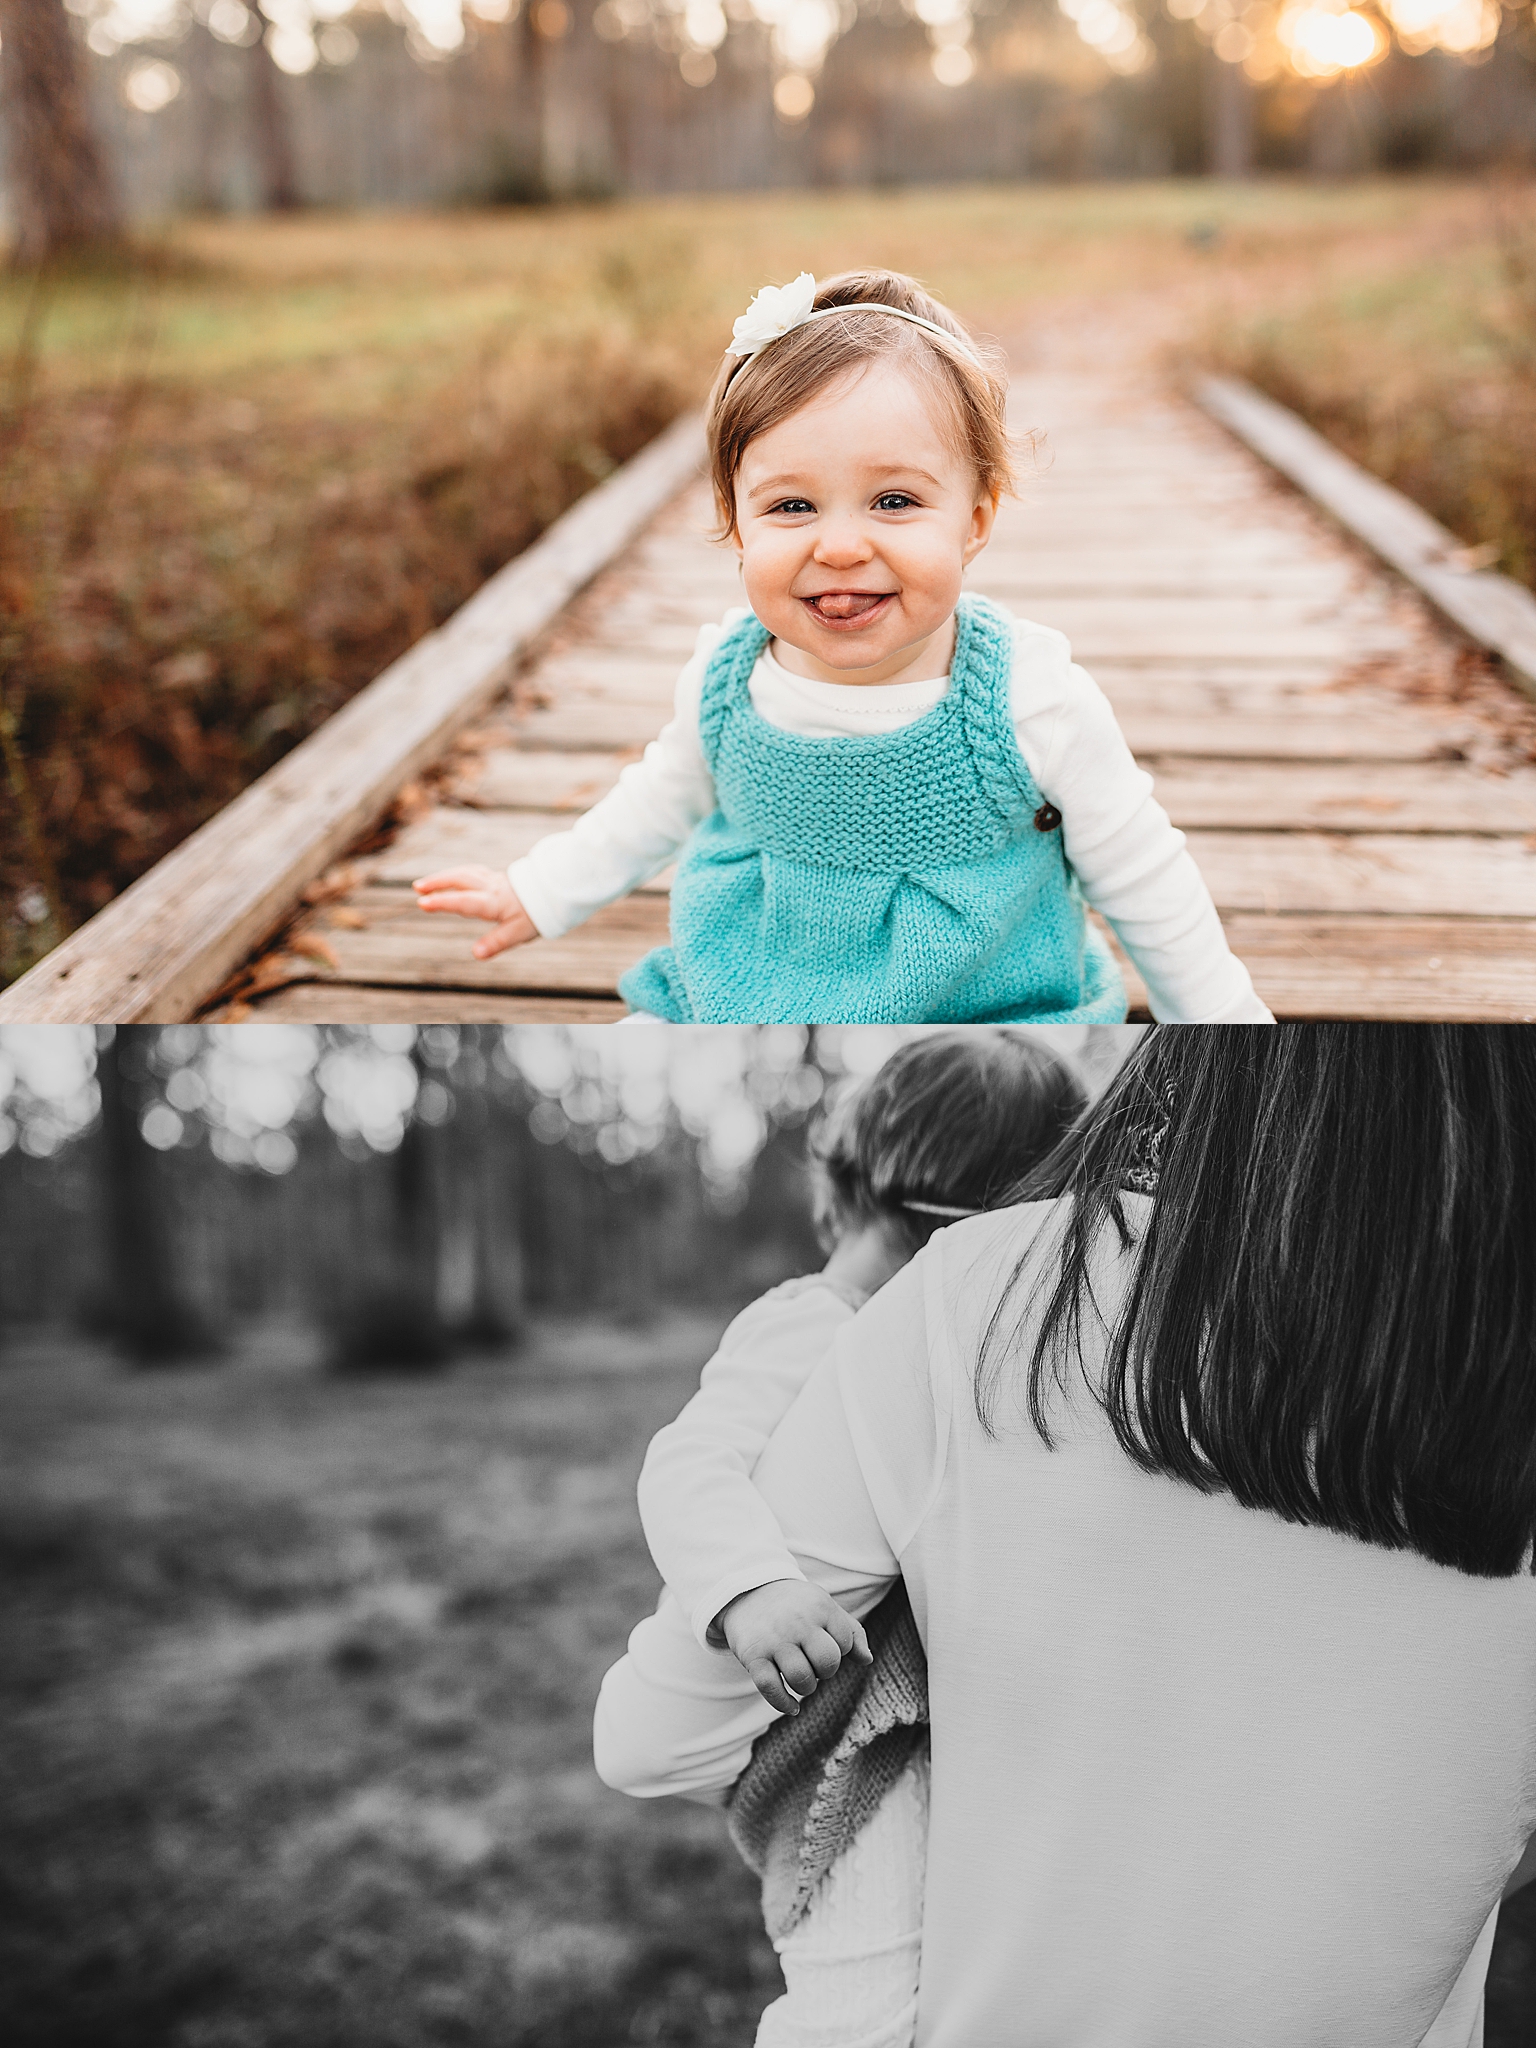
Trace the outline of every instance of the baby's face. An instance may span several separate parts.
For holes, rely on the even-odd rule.
[[[952,646],[952,619],[964,569],[989,538],[995,510],[938,411],[940,397],[893,363],[876,360],[748,444],[736,480],[737,539],[748,601],[777,644],[778,658],[794,671],[828,682],[879,683],[907,673],[942,674]]]

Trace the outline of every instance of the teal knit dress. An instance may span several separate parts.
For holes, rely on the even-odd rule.
[[[935,707],[908,726],[886,735],[809,738],[771,726],[752,706],[748,681],[770,635],[754,616],[727,631],[707,665],[699,713],[701,745],[715,782],[718,809],[696,829],[681,856],[671,896],[671,945],[651,952],[622,978],[619,990],[631,1007],[674,1022],[1119,1022],[1127,1014],[1124,987],[1108,948],[1087,922],[1081,895],[1064,855],[1059,818],[1040,795],[1018,746],[1010,704],[1014,627],[1007,612],[970,594],[960,600],[950,689]]]

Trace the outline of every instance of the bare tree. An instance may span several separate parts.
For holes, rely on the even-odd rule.
[[[344,1372],[431,1370],[448,1363],[457,1341],[441,1310],[441,1277],[445,1228],[442,1172],[436,1131],[414,1112],[407,1119],[401,1142],[382,1169],[386,1184],[381,1228],[357,1232],[345,1279],[331,1314],[332,1363]],[[409,1055],[416,1073],[418,1106],[430,1080],[419,1040]]]
[[[278,70],[263,36],[252,45],[247,58],[250,97],[249,108],[253,146],[261,183],[263,204],[270,210],[293,210],[300,204],[292,130],[287,107],[283,100]]]
[[[1209,143],[1209,169],[1216,177],[1232,179],[1249,177],[1253,169],[1254,137],[1254,89],[1241,63],[1226,62],[1211,51],[1206,58]]]
[[[85,84],[63,0],[0,0],[0,109],[6,133],[8,179],[15,230],[11,260],[18,266],[33,268],[63,255],[121,246],[124,236],[122,216],[107,166],[90,118]]]
[[[119,1027],[97,1064],[102,1110],[102,1184],[106,1213],[108,1285],[103,1320],[118,1348],[133,1362],[145,1365],[170,1364],[217,1349],[215,1334],[179,1289],[169,1229],[167,1182],[158,1157],[142,1135],[142,1115],[156,1094],[148,1063],[154,1033],[147,1027]]]

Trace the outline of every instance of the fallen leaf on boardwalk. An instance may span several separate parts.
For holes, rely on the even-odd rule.
[[[1523,845],[1524,850],[1531,853],[1536,853],[1536,832],[1524,838]]]
[[[296,934],[287,941],[287,951],[316,960],[332,969],[339,969],[340,960],[333,946],[319,933],[310,931]]]
[[[343,864],[333,868],[306,886],[301,897],[306,904],[317,905],[346,894],[359,885],[362,877],[355,865]]]
[[[431,798],[419,782],[408,782],[401,787],[394,800],[393,814],[403,821],[414,817],[431,806]]]
[[[226,1005],[221,1011],[217,1012],[211,1021],[226,1024],[234,1024],[246,1022],[256,1013],[248,1002],[238,1001]]]
[[[344,906],[333,909],[330,914],[330,923],[335,928],[351,930],[359,930],[367,928],[368,920],[359,910]]]
[[[242,992],[242,997],[262,994],[283,985],[294,978],[295,970],[293,961],[282,953],[268,953],[257,961]]]
[[[1448,549],[1441,558],[1441,565],[1457,573],[1470,574],[1485,570],[1497,562],[1501,553],[1501,548],[1498,542],[1487,542],[1476,545]]]

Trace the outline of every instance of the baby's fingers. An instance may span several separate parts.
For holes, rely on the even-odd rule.
[[[497,925],[489,932],[476,941],[472,948],[473,957],[487,959],[515,945],[526,942],[530,935],[525,918],[520,917]]]
[[[846,1653],[827,1628],[820,1628],[807,1635],[800,1647],[817,1680],[829,1678],[838,1670]]]
[[[792,1717],[799,1713],[799,1702],[785,1685],[778,1669],[771,1659],[764,1657],[750,1661],[746,1668],[756,1688],[767,1703],[782,1714]]]
[[[834,1603],[832,1613],[823,1626],[843,1655],[851,1655],[860,1663],[868,1665],[873,1661],[866,1634],[861,1624]]]
[[[468,917],[487,918],[494,916],[498,907],[485,891],[438,890],[429,893],[424,891],[419,894],[419,907],[428,912],[451,912]]]
[[[430,875],[415,879],[411,885],[418,894],[435,894],[445,890],[484,889],[488,880],[493,879],[491,871],[481,866],[464,866],[452,869],[437,871]]]
[[[776,1661],[779,1673],[785,1685],[801,1700],[815,1691],[820,1680],[819,1675],[805,1651],[799,1645],[787,1645],[778,1652]],[[834,1647],[832,1668],[836,1669],[836,1655]]]

